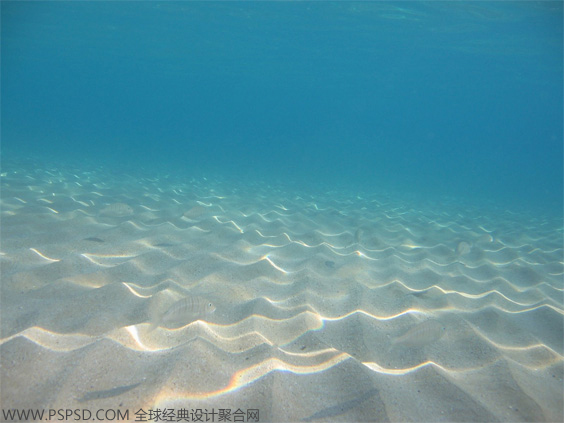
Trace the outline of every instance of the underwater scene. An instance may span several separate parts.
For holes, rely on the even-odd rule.
[[[564,420],[563,7],[562,1],[108,1],[62,2],[2,1],[1,10],[0,313],[0,421],[255,422],[560,422]]]

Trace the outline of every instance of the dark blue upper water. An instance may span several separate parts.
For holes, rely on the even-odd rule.
[[[563,2],[68,2],[2,2],[1,106],[3,159],[41,156],[53,161],[105,162],[119,165],[193,169],[235,176],[330,185],[363,190],[379,189],[418,193],[426,197],[457,196],[475,201],[494,199],[503,205],[532,205],[561,213],[563,194]]]

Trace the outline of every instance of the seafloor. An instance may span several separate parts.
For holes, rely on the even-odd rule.
[[[121,410],[133,422],[141,411],[164,410],[192,421],[207,410],[208,421],[219,421],[220,413],[241,411],[245,421],[254,421],[258,409],[260,421],[563,421],[563,235],[561,218],[489,205],[473,206],[453,200],[423,202],[382,192],[373,193],[296,189],[264,180],[251,183],[231,178],[182,177],[163,173],[129,174],[98,167],[85,168],[3,161],[1,182],[1,402],[3,410]],[[201,309],[202,301],[213,303],[215,311]]]

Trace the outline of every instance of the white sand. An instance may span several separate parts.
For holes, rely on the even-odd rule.
[[[414,202],[382,195],[359,196],[336,193],[317,195],[237,182],[105,176],[106,172],[36,168],[4,164],[1,199],[1,403],[3,409],[117,409],[128,413],[131,422],[140,409],[259,409],[261,421],[563,421],[563,272],[562,221],[498,209],[462,207],[454,203],[419,206]],[[178,329],[150,328],[148,310],[152,295],[165,290],[175,299],[194,294],[208,298],[218,307],[205,321],[196,321]],[[419,334],[423,339],[392,346],[393,341],[427,318],[441,322],[444,334]]]

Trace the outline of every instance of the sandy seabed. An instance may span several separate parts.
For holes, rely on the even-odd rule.
[[[563,421],[563,236],[561,219],[490,207],[463,207],[455,201],[423,204],[386,195],[330,192],[307,193],[258,182],[254,184],[198,178],[149,177],[112,174],[101,169],[87,170],[4,163],[2,171],[1,214],[1,279],[0,398],[4,421],[9,410],[102,410],[123,413],[112,421],[133,421],[155,410],[188,420],[218,421],[228,412],[247,421],[265,421],[360,421]],[[212,302],[216,311],[199,310],[187,298]]]

